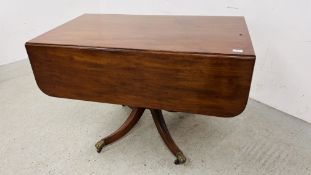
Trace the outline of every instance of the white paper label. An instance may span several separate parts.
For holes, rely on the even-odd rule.
[[[232,52],[239,53],[243,53],[243,49],[232,49]]]

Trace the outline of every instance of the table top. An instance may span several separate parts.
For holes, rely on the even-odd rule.
[[[149,16],[127,15],[95,15],[85,14],[26,43],[26,47],[33,70],[37,84],[42,91],[48,95],[57,97],[126,105],[136,107],[159,109],[225,117],[235,116],[243,111],[247,103],[255,60],[255,56],[245,21],[243,17],[176,16]]]
[[[93,14],[84,14],[30,41],[27,43],[34,44],[73,46],[99,48],[127,49],[147,51],[176,52],[186,53],[234,55],[250,57],[255,55],[244,17],[224,16],[167,16],[135,15],[115,15]]]

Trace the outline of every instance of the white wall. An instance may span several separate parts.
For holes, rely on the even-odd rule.
[[[85,1],[81,0],[53,1],[41,1],[29,0],[24,2],[15,0],[1,3],[0,12],[0,24],[8,24],[0,27],[0,64],[2,64],[25,58],[26,54],[23,45],[25,41],[37,35],[82,13],[89,12],[134,14],[198,15],[234,15],[245,16],[253,42],[257,57],[252,87],[250,96],[255,99],[302,119],[311,122],[311,28],[311,0],[305,0],[194,0],[119,0],[107,0]]]
[[[99,1],[73,0],[4,0],[0,0],[0,65],[10,63],[19,60],[27,58],[26,52],[23,44],[28,40],[69,20],[86,12],[92,12],[94,13],[99,12]]]

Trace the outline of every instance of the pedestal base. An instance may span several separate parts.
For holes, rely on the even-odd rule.
[[[182,164],[186,162],[186,158],[182,152],[178,147],[172,138],[166,125],[161,110],[155,109],[149,109],[151,112],[154,121],[158,131],[160,133],[161,137],[166,145],[172,153],[176,157],[175,164]],[[121,126],[120,128],[113,133],[97,142],[95,145],[96,149],[99,154],[103,148],[103,147],[116,141],[122,137],[130,131],[135,125],[138,122],[145,110],[145,108],[132,108],[132,112],[131,113],[127,119]]]

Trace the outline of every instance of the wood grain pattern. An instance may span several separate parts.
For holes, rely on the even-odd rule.
[[[145,110],[144,108],[133,108],[131,113],[124,123],[114,132],[111,134],[105,137],[96,143],[95,147],[96,147],[98,153],[100,153],[103,148],[104,147],[118,140],[127,134],[137,123],[139,121]]]
[[[182,164],[186,162],[186,158],[180,149],[176,144],[171,136],[169,131],[167,127],[161,110],[155,109],[150,109],[154,122],[160,135],[162,139],[173,155],[174,155],[178,158],[175,160],[175,164]]]
[[[253,56],[254,52],[245,21],[243,17],[199,16],[167,16],[135,15],[109,15],[87,14],[79,17],[36,38],[30,41],[30,43],[51,44],[73,46],[79,46],[107,48],[117,48],[156,51],[203,53],[241,55],[249,55]],[[232,49],[243,49],[242,53],[233,52]]]
[[[76,19],[72,22],[48,33],[38,38],[26,43],[26,47],[37,83],[41,90],[48,95],[59,97],[110,103],[128,105],[128,106],[186,112],[227,117],[231,117],[237,115],[243,111],[247,102],[255,60],[255,56],[249,38],[244,40],[241,48],[246,49],[244,53],[233,54],[227,50],[237,43],[242,42],[241,40],[228,37],[231,29],[229,24],[225,30],[214,28],[208,28],[197,34],[195,30],[190,30],[190,26],[203,23],[205,17],[190,17],[192,21],[185,17],[178,17],[180,28],[184,27],[188,33],[182,36],[187,36],[189,41],[193,38],[201,45],[196,45],[192,42],[182,42],[182,38],[176,40],[176,45],[167,48],[167,43],[175,38],[174,31],[177,26],[162,31],[160,26],[157,34],[140,30],[141,38],[136,40],[128,41],[121,29],[115,28],[121,35],[116,35],[112,30],[112,26],[119,26],[111,19],[107,30],[100,28],[95,32],[106,33],[101,37],[102,42],[92,37],[96,36],[89,29],[93,22],[84,19],[89,18],[93,15],[87,15]],[[136,25],[137,21],[151,23],[148,19],[152,17],[139,17],[139,21],[136,16],[132,24],[131,17],[125,17],[127,22],[123,24],[132,28]],[[218,34],[210,39],[203,36],[199,43],[197,35],[210,32],[215,33],[216,29]],[[98,20],[101,16],[107,24],[107,18],[113,18],[114,15],[95,15],[93,20]],[[240,27],[233,25],[234,32],[242,28],[241,32],[248,31],[245,24]],[[217,16],[213,21],[219,23],[230,21],[231,17],[225,20]],[[173,35],[166,40],[166,35],[157,39],[163,32],[167,32]],[[165,20],[164,16],[157,22],[157,26],[164,20],[166,24],[175,23]],[[112,33],[112,40],[108,36],[108,32]],[[207,21],[213,17],[206,17]],[[73,31],[72,26],[78,28]],[[80,31],[85,28],[86,33]],[[118,14],[115,20],[119,20]],[[104,40],[107,34],[108,39]],[[88,32],[90,36],[87,40]],[[248,35],[243,32],[243,36]],[[144,42],[149,42],[149,45]]]

